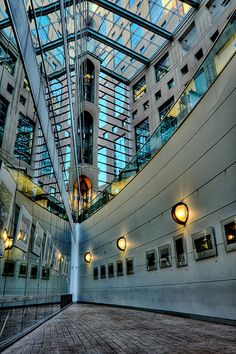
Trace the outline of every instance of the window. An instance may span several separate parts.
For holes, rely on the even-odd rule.
[[[163,268],[170,267],[172,263],[171,256],[171,247],[169,243],[158,248],[159,254],[160,269],[161,268]]]
[[[136,109],[132,114],[132,118],[133,120],[137,118],[138,111]]]
[[[14,89],[14,87],[8,83],[7,87],[7,91],[11,94],[13,93]]]
[[[164,120],[163,119],[166,115],[170,109],[174,102],[174,96],[173,96],[169,99],[163,104],[158,108],[159,113],[160,117],[160,120]]]
[[[108,139],[108,133],[106,131],[104,134],[103,132],[103,137],[104,139]]]
[[[164,8],[158,4],[158,2],[156,3],[152,1],[149,1],[149,8],[150,18],[151,22],[155,23],[159,20],[162,15],[164,11]]]
[[[37,278],[38,270],[38,266],[37,265],[33,265],[31,268],[30,277],[32,279],[36,279]]]
[[[19,102],[23,105],[25,105],[26,101],[26,98],[21,95],[20,96]]]
[[[26,277],[27,275],[27,264],[22,264],[21,262],[19,272],[19,277]]]
[[[41,274],[41,279],[46,280],[48,280],[50,275],[50,271],[49,268],[44,268],[43,266]]]
[[[114,64],[115,68],[120,64],[124,57],[124,54],[119,51],[115,50],[114,51]],[[116,40],[119,44],[123,44],[123,42],[122,35]]]
[[[215,41],[217,38],[219,34],[219,33],[218,29],[210,38],[211,41],[214,42],[215,42]]]
[[[15,266],[15,261],[7,260],[6,260],[4,264],[3,274],[1,275],[6,276],[14,276]]]
[[[94,267],[93,270],[93,278],[94,280],[98,279],[98,267]]]
[[[104,185],[106,182],[106,167],[107,169],[106,160],[106,147],[102,148],[98,151],[98,168],[99,170],[98,181],[99,179],[98,183],[99,187]]]
[[[101,279],[106,278],[106,266],[105,265],[101,265],[100,267],[100,271]]]
[[[203,51],[201,48],[195,55],[196,59],[199,60],[203,57]]]
[[[159,90],[155,95],[155,99],[158,100],[161,98],[161,90]]]
[[[120,259],[118,262],[117,260],[117,276],[123,276],[123,263]]]
[[[7,113],[9,103],[5,99],[4,97],[0,96],[0,146],[1,148],[2,144],[4,132],[5,125]]]
[[[141,147],[145,144],[148,139],[150,135],[149,126],[149,121],[147,117],[146,119],[142,121],[142,122],[135,126],[135,137],[136,147],[136,151],[140,150]]]
[[[135,49],[138,44],[139,44],[141,39],[142,39],[142,27],[134,23],[133,22],[130,26],[130,30],[131,34],[130,36],[131,44],[131,49]]]
[[[147,110],[149,107],[149,101],[146,101],[143,105],[144,110]]]
[[[177,267],[179,267],[186,266],[188,262],[187,261],[186,243],[184,238],[184,234],[174,237],[174,244],[176,259],[176,263]]]
[[[225,244],[226,251],[228,252],[236,249],[236,216],[233,216],[231,217],[221,221],[222,232],[223,232]]]
[[[181,73],[184,75],[188,73],[188,65],[187,64],[185,65],[181,68]]]
[[[155,270],[157,269],[156,254],[156,250],[152,249],[154,250],[147,251],[146,254],[146,258],[147,270],[150,271]]]
[[[14,74],[16,62],[16,59],[13,54],[6,49],[1,43],[0,45],[0,65],[2,66],[13,76]]]
[[[169,72],[170,68],[169,54],[167,52],[155,65],[154,67],[155,71],[156,82],[159,82],[161,79],[163,77]]]
[[[118,131],[118,127],[114,126],[113,128],[112,126],[112,131],[113,133],[117,133]]]
[[[133,259],[131,258],[127,259],[126,260],[126,267],[127,275],[129,275],[134,274]]]
[[[125,167],[126,163],[126,154],[125,156],[126,151],[125,142],[125,138],[123,137],[119,137],[121,138],[116,139],[114,145],[114,161],[116,166],[114,170],[114,172],[117,176],[121,170]]]
[[[23,88],[29,92],[30,92],[30,89],[28,80],[26,78],[24,79]]]
[[[110,278],[114,277],[114,267],[113,263],[109,263],[111,264],[108,264],[108,277]]]
[[[193,21],[186,30],[181,36],[179,39],[180,42],[182,47],[185,52],[189,51],[193,45],[193,43],[197,40],[198,36],[198,35],[195,24]]]
[[[144,76],[143,78],[136,83],[133,87],[133,98],[134,102],[135,102],[146,93],[146,81]]]
[[[216,246],[215,241],[213,227],[209,227],[209,228],[193,234],[191,235],[192,237],[193,246],[195,259],[198,260],[214,256],[218,255],[217,254]]]
[[[51,186],[50,189],[50,195],[55,196],[56,192],[56,188]]]
[[[18,123],[16,139],[14,151],[14,156],[20,160],[21,160],[29,164],[31,163],[31,158],[33,146],[34,133],[34,129],[35,125],[29,118],[20,113],[18,121]]]
[[[53,173],[53,171],[51,161],[49,157],[49,155],[46,144],[43,147],[42,158],[41,164],[42,168],[42,174],[45,175],[49,175]]]
[[[171,79],[171,80],[167,82],[167,85],[169,89],[170,89],[175,86],[174,78]]]

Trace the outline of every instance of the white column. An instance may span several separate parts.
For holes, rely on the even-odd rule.
[[[72,237],[71,252],[71,269],[70,288],[70,292],[72,295],[72,300],[74,303],[78,301],[79,297],[79,244],[80,224],[78,223],[76,224],[75,225],[75,241]]]

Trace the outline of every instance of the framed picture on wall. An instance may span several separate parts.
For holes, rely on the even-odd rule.
[[[55,247],[54,256],[53,269],[58,272],[59,272],[60,266],[61,253],[60,253],[59,249]]]
[[[193,244],[194,256],[196,260],[199,260],[215,256],[217,256],[217,252],[215,240],[214,231],[213,227],[209,227],[199,232],[192,234],[192,240]]]
[[[169,267],[172,265],[171,254],[171,245],[169,243],[162,246],[158,247],[159,257],[160,268],[164,268]]]
[[[181,234],[177,236],[173,237],[174,245],[176,260],[176,264],[178,268],[179,267],[185,266],[188,264],[187,255],[186,241],[183,234]]]
[[[235,215],[221,221],[221,226],[224,238],[225,246],[225,248],[227,252],[231,251],[236,250],[236,215]]]
[[[31,229],[32,223],[32,216],[26,208],[22,205],[21,204],[16,231],[15,240],[14,246],[15,246],[25,252],[29,251],[28,250]]]
[[[14,198],[16,190],[16,184],[14,180],[11,175],[4,166],[4,165],[2,161],[0,161],[0,233],[6,228],[9,232],[10,220],[12,214],[14,203]]]
[[[44,231],[40,224],[39,224],[37,220],[34,234],[34,238],[32,248],[32,253],[37,254],[35,255],[40,256],[42,248],[42,244],[44,235]]]
[[[51,241],[52,237],[49,231],[46,232],[46,237],[44,247],[43,257],[42,260],[42,264],[44,267],[48,267],[49,263],[50,249],[51,245]]]

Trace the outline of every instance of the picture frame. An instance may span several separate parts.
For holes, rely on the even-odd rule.
[[[32,216],[22,203],[20,209],[16,231],[15,238],[14,246],[20,249],[24,252],[27,252],[28,250],[30,238],[32,223]]]
[[[49,231],[47,230],[46,234],[46,238],[45,240],[43,256],[42,261],[42,266],[44,267],[48,267],[49,263],[50,249],[51,245],[51,241],[52,237]]]
[[[174,246],[176,261],[176,266],[179,267],[187,266],[188,264],[187,251],[186,240],[183,233],[173,237]]]
[[[159,258],[159,262],[160,268],[164,268],[171,267],[172,265],[171,248],[170,242],[166,244],[159,247],[158,248]]]
[[[32,253],[33,253],[38,256],[40,256],[42,249],[42,244],[44,236],[44,230],[38,222],[37,220],[34,234],[34,238],[32,248]]]
[[[215,239],[214,231],[213,227],[209,227],[205,229],[191,235],[192,238],[193,248],[195,260],[199,260],[204,259],[211,257],[217,256],[217,251]]]
[[[221,227],[223,235],[225,246],[226,251],[229,252],[235,250],[236,250],[236,215],[234,215],[225,219],[221,220]]]
[[[146,261],[147,271],[149,271],[156,270],[157,268],[157,254],[156,249],[151,249],[153,250],[146,251]]]

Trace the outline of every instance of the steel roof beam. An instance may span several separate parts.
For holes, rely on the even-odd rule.
[[[133,51],[133,50],[101,34],[92,29],[88,28],[77,34],[77,39],[78,39],[83,35],[87,35],[94,39],[99,41],[106,45],[107,45],[116,50],[138,61],[146,65],[150,64],[149,63],[149,59],[146,57]],[[63,39],[62,37],[58,39],[41,46],[41,48],[36,48],[36,53],[38,56],[41,52],[42,48],[42,52],[46,52],[56,48],[60,46],[63,46]],[[74,34],[71,34],[67,36],[67,43],[74,41]]]
[[[100,6],[107,10],[112,12],[128,20],[129,21],[138,25],[141,27],[145,28],[151,32],[171,41],[173,37],[172,33],[160,27],[133,13],[109,1],[105,0],[91,0],[91,2]]]
[[[107,10],[112,12],[128,20],[133,23],[135,23],[144,28],[164,38],[169,40],[173,40],[173,36],[172,33],[150,22],[143,18],[117,5],[106,0],[91,0],[91,2],[100,6]],[[43,6],[39,7],[34,10],[36,17],[44,16],[59,10],[60,8],[60,1],[54,1],[56,2]],[[0,29],[3,29],[11,25],[9,19],[4,20],[0,21]],[[194,7],[197,8],[198,3],[193,0],[180,0],[185,2]],[[66,0],[64,4],[65,8],[73,5],[73,0]],[[79,0],[74,0],[78,3],[79,3]]]
[[[195,9],[197,10],[198,8],[199,10],[200,4],[198,1],[193,0],[180,0],[180,1],[189,5]]]
[[[105,67],[101,65],[100,69],[100,73],[101,72],[118,81],[126,85],[129,85],[130,81],[125,78],[121,75],[117,74],[113,71],[108,69]],[[51,82],[51,80],[58,79],[62,76],[66,74],[66,72],[65,68],[62,69],[55,72],[54,72],[48,76],[48,78]],[[75,68],[74,69],[74,65],[70,65],[70,72],[74,72]]]

